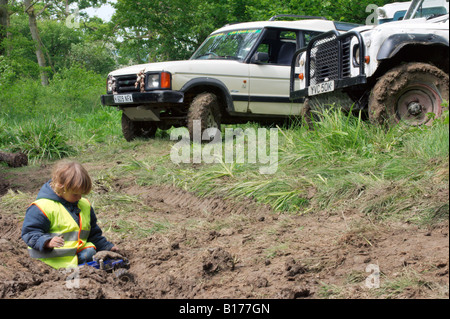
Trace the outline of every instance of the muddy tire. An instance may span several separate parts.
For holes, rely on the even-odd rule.
[[[158,127],[155,122],[141,121],[133,121],[128,118],[123,112],[122,115],[122,130],[124,138],[129,142],[139,137],[142,138],[154,138]]]
[[[442,113],[442,106],[443,100],[449,100],[449,76],[437,67],[424,63],[408,63],[390,70],[378,80],[370,95],[368,108],[370,121],[374,124],[380,124],[395,125],[402,122],[412,126],[427,125],[432,125],[433,119],[427,113],[432,113],[438,118]]]
[[[114,274],[118,280],[119,279],[122,283],[125,283],[134,282],[134,278],[133,274],[129,273],[127,269],[121,268],[122,269],[117,269],[114,273]]]
[[[194,139],[194,132],[199,129],[196,125],[200,124],[201,132],[202,136],[200,136],[201,140],[206,129],[213,128],[217,129],[216,132],[211,132],[212,134],[208,137],[212,140],[219,137],[220,133],[221,121],[221,114],[219,106],[216,95],[212,93],[203,93],[196,96],[193,100],[188,111],[187,124],[191,139]]]
[[[345,111],[348,111],[352,109],[354,103],[349,96],[345,93],[337,91],[338,92],[328,93],[324,94],[310,97],[305,100],[301,114],[303,121],[310,129],[314,129],[314,123],[320,121],[323,117],[324,112],[328,111],[334,108],[340,108]]]

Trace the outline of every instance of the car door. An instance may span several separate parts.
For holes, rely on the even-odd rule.
[[[265,115],[280,115],[284,116],[295,115],[299,115],[304,103],[294,103],[289,99],[290,72],[290,68],[293,55],[298,48],[306,46],[310,39],[321,32],[283,29],[274,29],[267,29],[261,42],[255,52],[263,58],[257,59],[251,59],[249,67],[249,113]]]
[[[277,29],[273,28],[265,31],[264,38],[258,47],[257,52],[262,58],[250,62],[249,69],[249,112],[255,114],[278,115],[300,115],[300,106],[291,102],[289,98],[289,84],[291,59],[297,48],[298,30],[293,30]]]

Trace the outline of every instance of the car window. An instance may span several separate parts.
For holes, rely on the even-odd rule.
[[[280,39],[283,40],[283,39],[290,40],[296,40],[297,36],[296,32],[292,31],[281,31],[280,34]]]
[[[303,45],[306,46],[307,46],[312,38],[316,36],[321,34],[321,32],[307,31],[303,31]]]
[[[191,59],[222,59],[243,60],[247,55],[260,35],[262,29],[250,29],[248,30],[237,30],[217,33],[210,35],[194,54]]]
[[[259,58],[258,59],[258,63],[266,63],[276,65],[289,65],[296,50],[297,46],[297,38],[298,30],[290,30],[271,28],[265,30],[263,38],[260,43],[257,49],[255,54],[258,54],[258,57],[263,57],[265,59]]]

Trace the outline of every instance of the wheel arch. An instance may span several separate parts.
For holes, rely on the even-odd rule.
[[[383,44],[379,51],[377,58],[380,62],[380,64],[376,72],[372,77],[372,79],[376,79],[395,67],[403,63],[418,62],[428,63],[437,67],[449,75],[449,60],[441,57],[448,57],[449,53],[449,41],[439,36],[425,35],[429,37],[427,38],[422,34],[422,38],[414,37],[411,38],[407,41],[399,41],[402,39],[389,37]]]
[[[205,77],[206,78],[197,78],[189,81],[182,87],[180,91],[184,93],[185,97],[184,101],[188,106],[197,95],[204,92],[209,92],[215,94],[218,100],[219,106],[223,115],[226,113],[233,112],[234,110],[234,106],[232,98],[225,84],[219,80]]]

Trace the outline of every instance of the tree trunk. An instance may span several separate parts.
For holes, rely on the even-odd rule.
[[[9,21],[8,2],[10,0],[0,0],[0,44],[7,36],[7,29],[9,25]],[[0,46],[0,55],[3,55],[5,50],[4,48]]]
[[[8,153],[0,152],[0,162],[5,162],[9,165],[8,166],[16,168],[17,167],[27,166],[28,164],[28,158],[26,154],[22,153]]]
[[[36,49],[36,55],[39,67],[41,68],[41,82],[43,86],[47,86],[49,84],[48,75],[47,71],[45,69],[47,65],[43,51],[43,48],[42,44],[37,25],[37,20],[33,5],[31,0],[24,0],[25,11],[28,15],[29,19],[29,25],[32,38],[35,43]]]

